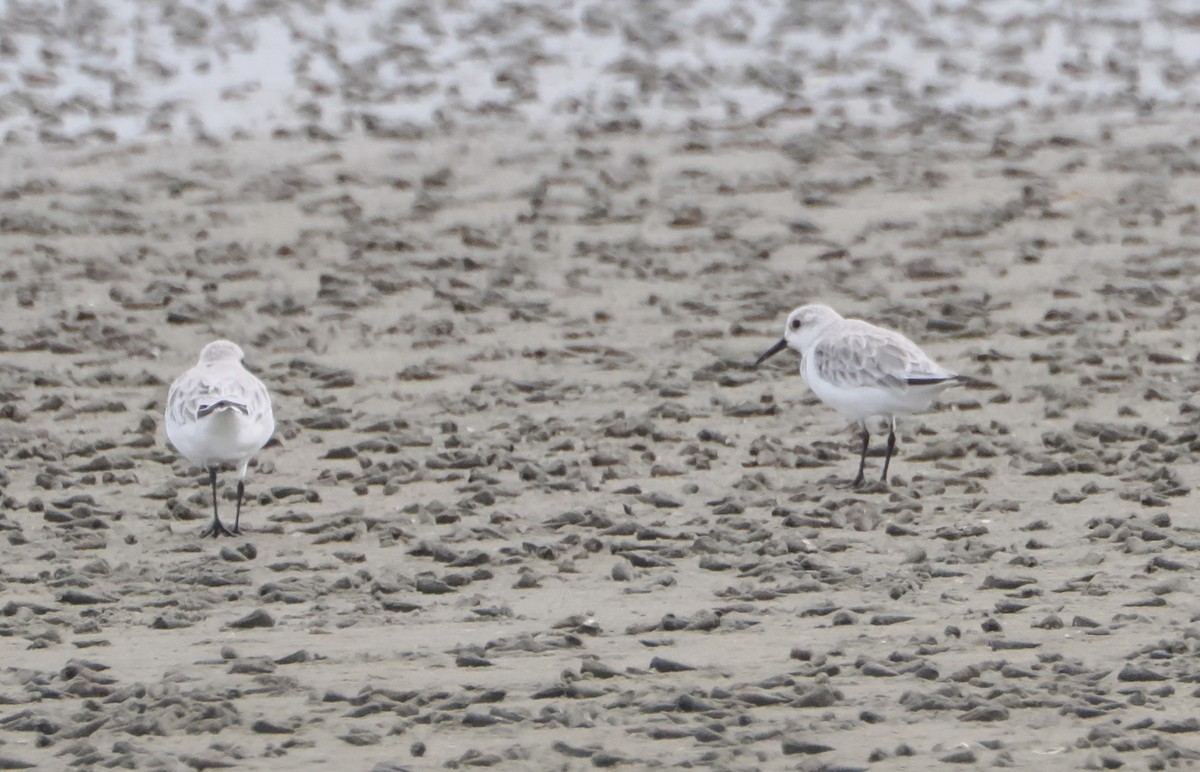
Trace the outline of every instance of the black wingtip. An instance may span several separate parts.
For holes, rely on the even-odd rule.
[[[226,409],[233,409],[245,415],[249,415],[249,411],[246,405],[228,400],[223,399],[209,404],[203,404],[198,407],[197,412],[197,418],[203,418],[219,410]]]
[[[975,386],[982,385],[984,382],[970,376],[958,375],[953,375],[946,377],[912,377],[906,379],[906,383],[911,386],[938,385],[940,384],[950,386],[958,385],[965,386]]]

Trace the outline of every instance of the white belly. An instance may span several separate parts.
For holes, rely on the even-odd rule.
[[[906,415],[923,411],[929,408],[939,394],[945,387],[941,385],[911,386],[892,388],[876,386],[839,386],[821,379],[807,359],[802,364],[801,373],[808,386],[821,401],[849,419],[860,422],[872,417],[879,416],[890,419],[898,415]]]
[[[205,467],[224,464],[243,464],[269,441],[274,426],[269,415],[266,422],[256,422],[236,410],[227,409],[218,411],[199,419],[176,423],[169,423],[167,427],[168,438],[178,451],[194,464]]]

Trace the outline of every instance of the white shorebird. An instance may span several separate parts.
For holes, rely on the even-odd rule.
[[[860,463],[853,486],[862,484],[870,434],[866,424],[869,418],[881,415],[890,426],[881,480],[885,482],[895,443],[896,416],[925,411],[944,389],[970,380],[938,365],[913,342],[899,333],[858,320],[845,318],[825,305],[804,305],[791,312],[786,322],[784,336],[755,362],[755,367],[788,346],[801,355],[800,372],[807,385],[820,400],[860,425],[862,445]]]
[[[240,533],[240,510],[244,494],[244,479],[251,457],[267,443],[275,429],[270,397],[265,385],[243,367],[243,350],[237,345],[225,339],[206,344],[200,355],[198,363],[178,378],[170,387],[165,416],[167,436],[176,449],[192,463],[208,469],[213,499],[213,523],[200,536],[232,536]],[[217,508],[217,468],[223,465],[235,465],[238,473],[236,516],[232,530],[226,529],[219,519]]]

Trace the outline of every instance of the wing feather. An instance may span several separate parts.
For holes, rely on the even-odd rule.
[[[168,397],[171,415],[175,422],[182,424],[195,420],[200,406],[224,399],[246,405],[250,420],[261,420],[270,410],[270,397],[264,384],[257,378],[244,370],[232,371],[222,369],[202,371],[193,368],[182,376],[171,387]]]
[[[902,389],[912,385],[931,384],[953,379],[956,375],[938,365],[910,340],[898,333],[853,320],[848,320],[835,331],[819,340],[811,349],[818,375],[827,382],[842,387],[874,387],[890,389]]]

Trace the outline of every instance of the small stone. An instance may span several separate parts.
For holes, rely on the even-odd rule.
[[[267,628],[274,627],[275,622],[269,613],[262,609],[258,609],[243,617],[230,623],[227,627],[235,629]]]
[[[293,730],[287,727],[267,721],[268,720],[260,719],[253,723],[251,727],[252,731],[262,734],[292,734]]]
[[[379,743],[382,739],[380,735],[371,731],[359,728],[351,729],[346,735],[340,735],[338,738],[349,744],[360,747],[375,745]]]
[[[650,669],[660,673],[681,672],[695,670],[695,667],[664,658],[658,657],[654,657],[649,665]]]
[[[782,741],[782,751],[784,755],[795,755],[799,754],[810,755],[824,753],[834,750],[833,747],[809,741],[792,738],[789,738]]]
[[[460,654],[456,656],[455,663],[457,667],[489,667],[493,665],[492,661],[480,656],[469,654]]]
[[[996,706],[981,705],[967,711],[958,717],[960,721],[978,721],[982,722],[999,721],[1007,720],[1009,717],[1009,713],[1004,707]]]
[[[1117,675],[1118,681],[1129,682],[1139,682],[1162,681],[1167,680],[1167,676],[1155,672],[1143,667],[1137,666],[1131,663],[1127,663]]]

